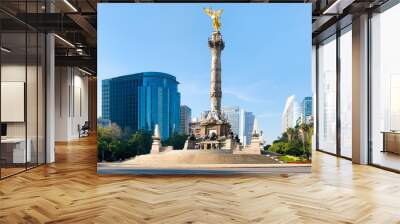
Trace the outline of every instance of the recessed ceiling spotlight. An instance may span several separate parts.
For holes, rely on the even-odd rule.
[[[78,10],[67,0],[63,0],[65,4],[67,4],[74,12],[78,12]]]
[[[12,51],[4,47],[1,47],[1,49],[0,47],[1,51],[8,53],[9,53]]]
[[[92,73],[89,72],[85,70],[80,68],[81,67],[77,67],[79,68],[77,69],[85,74],[90,75],[88,76],[92,76]]]
[[[68,45],[73,48],[75,48],[75,44],[74,46],[73,44],[62,37],[56,34],[53,35],[58,38],[58,39],[62,41]]]

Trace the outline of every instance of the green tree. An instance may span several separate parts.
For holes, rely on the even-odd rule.
[[[282,133],[282,136],[278,137],[278,139],[273,142],[272,146],[268,148],[268,151],[278,153],[284,155],[288,155],[292,156],[301,157],[308,159],[311,157],[311,153],[312,135],[313,131],[312,124],[300,124],[292,128],[288,128],[286,132]]]
[[[272,146],[269,144],[266,145],[262,148],[266,151]]]
[[[150,131],[140,130],[133,133],[132,129],[128,128],[122,130],[116,125],[112,123],[111,127],[100,127],[98,130],[98,161],[113,161],[122,160],[133,157],[137,155],[147,154],[151,151],[152,137]]]
[[[165,146],[173,146],[174,149],[183,149],[185,143],[188,137],[188,135],[183,134],[173,133],[171,137],[167,139],[162,141],[162,145]]]
[[[302,143],[301,140],[297,139],[294,140],[290,141],[289,141],[286,146],[286,155],[290,155],[299,157],[304,155],[304,148]]]
[[[150,153],[152,142],[152,135],[150,131],[140,130],[136,132],[135,132],[128,141],[128,147],[132,152],[132,156],[141,155]]]
[[[272,143],[271,147],[269,147],[268,151],[277,153],[281,154],[285,154],[286,153],[287,143],[283,142],[278,142],[273,144]]]
[[[282,133],[282,135],[277,137],[277,139],[273,141],[273,145],[274,143],[283,142],[288,142],[288,136],[286,132]]]
[[[98,144],[98,160],[101,161],[112,161],[113,159],[113,153],[120,145],[119,138],[120,140],[121,134],[121,130],[116,124],[112,124],[111,127],[100,127],[98,130],[98,138],[97,136]]]

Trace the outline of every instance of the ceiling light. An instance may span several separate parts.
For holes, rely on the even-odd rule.
[[[0,47],[1,51],[3,51],[7,53],[10,53],[12,51],[4,47],[1,47],[1,49]]]
[[[78,71],[79,70],[84,73],[90,76],[91,76],[93,75],[89,72],[85,70],[78,67]]]
[[[74,12],[78,12],[78,11],[68,0],[64,0],[64,3],[68,5]]]
[[[78,48],[77,47],[76,51],[78,55],[83,55],[86,53],[82,50],[84,49]]]
[[[344,9],[346,8],[354,2],[356,0],[337,0],[325,10],[324,11],[322,14],[326,15],[329,14],[342,14]]]
[[[68,41],[62,37],[56,34],[53,35],[68,45],[73,48],[75,48],[75,45]]]

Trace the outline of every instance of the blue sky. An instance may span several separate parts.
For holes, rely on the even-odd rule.
[[[117,76],[146,71],[157,71],[169,73],[177,77],[182,104],[190,106],[193,116],[199,116],[202,111],[209,109],[210,68],[211,58],[207,43],[208,38],[212,32],[211,19],[203,12],[203,8],[224,9],[221,20],[222,24],[221,32],[226,46],[222,54],[222,106],[238,106],[255,114],[267,142],[271,141],[281,134],[281,116],[287,97],[294,94],[298,100],[311,95],[311,4],[140,4],[104,4],[98,6],[98,47],[99,117],[101,113],[101,80]]]

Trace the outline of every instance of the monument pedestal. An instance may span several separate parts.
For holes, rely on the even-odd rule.
[[[254,130],[254,131],[252,135],[251,144],[244,147],[240,150],[234,151],[234,154],[255,154],[260,155],[261,153],[261,147],[263,143],[262,138],[261,140],[260,134],[257,133],[257,130],[256,121],[253,128]]]
[[[155,124],[154,133],[152,137],[153,140],[151,149],[150,154],[157,154],[161,152],[162,150],[161,140],[160,136],[159,127],[160,126],[156,125]]]
[[[157,154],[161,152],[161,147],[162,149],[161,143],[159,139],[154,139],[153,137],[153,141],[150,154]]]
[[[218,121],[212,121],[204,120],[206,121],[202,121],[200,125],[201,129],[201,132],[200,132],[202,136],[209,136],[211,137],[214,133],[216,137],[218,137],[225,136],[226,138],[229,134],[230,130],[230,124],[227,122],[222,120]]]
[[[253,135],[251,140],[251,144],[246,148],[246,152],[250,154],[261,154],[261,147],[262,143],[260,138],[257,134],[256,136]]]

